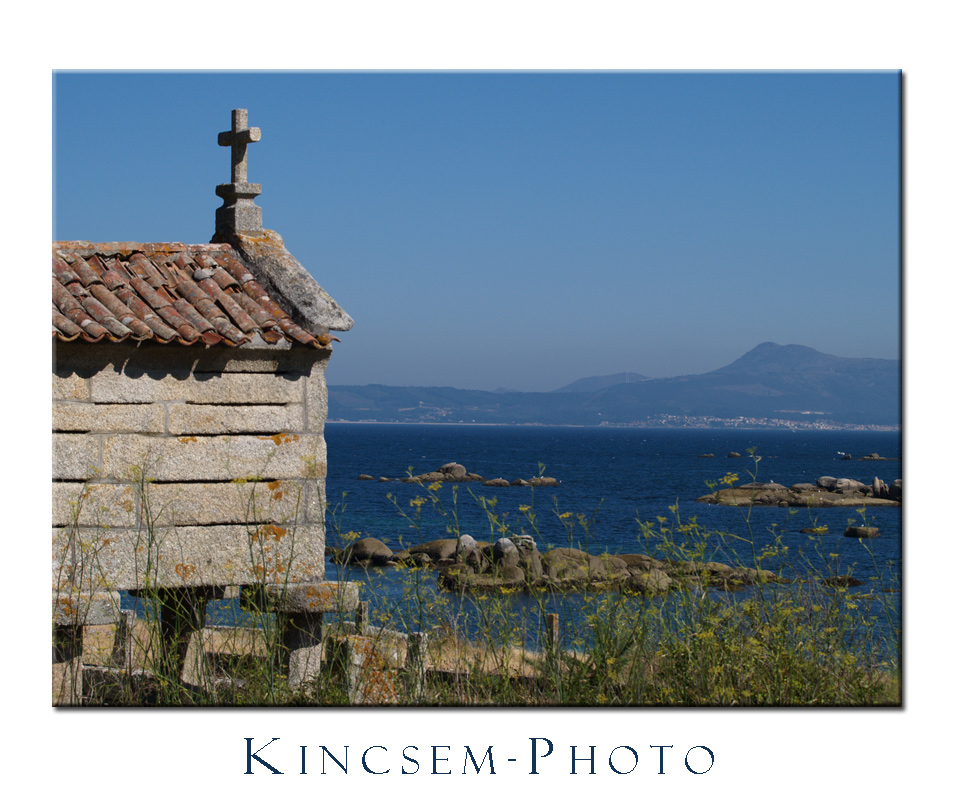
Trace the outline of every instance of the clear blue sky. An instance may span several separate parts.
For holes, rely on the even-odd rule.
[[[447,385],[480,389],[552,390],[584,376],[630,371],[657,377],[704,372],[726,365],[760,342],[798,343],[844,357],[900,357],[900,76],[895,73],[277,73],[57,73],[54,77],[54,239],[208,242],[213,232],[217,184],[229,181],[229,149],[217,147],[217,132],[229,128],[231,108],[247,108],[263,139],[248,150],[249,180],[262,184],[263,225],[280,233],[289,249],[357,322],[337,346],[327,375],[331,384]]]

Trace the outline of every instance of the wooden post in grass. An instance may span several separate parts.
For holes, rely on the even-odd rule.
[[[546,646],[548,650],[552,651],[557,649],[559,645],[559,615],[556,613],[545,613],[546,629]]]

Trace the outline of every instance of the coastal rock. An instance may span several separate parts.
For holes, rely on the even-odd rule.
[[[544,572],[541,555],[537,549],[527,552],[521,551],[519,566],[524,572],[528,584],[533,584],[543,577]]]
[[[510,589],[523,587],[526,582],[526,577],[522,569],[518,566],[507,566],[494,570],[491,574],[474,576],[478,579],[489,579],[489,584]]]
[[[437,482],[460,482],[483,481],[482,476],[472,473],[468,473],[464,465],[454,462],[448,462],[434,471],[402,478],[403,482],[414,483],[425,485]]]
[[[673,584],[668,574],[660,569],[653,568],[648,570],[632,573],[622,581],[621,588],[627,591],[643,594],[662,594],[668,592]]]
[[[621,579],[629,577],[631,574],[626,563],[621,557],[605,553],[595,557],[600,562],[600,573],[597,577],[601,579]]]
[[[433,562],[455,559],[457,554],[457,539],[440,539],[409,547],[408,551],[411,556],[423,553],[429,556]]]
[[[497,566],[502,568],[519,566],[520,556],[519,548],[508,538],[502,538],[493,543],[492,554],[494,562]]]
[[[542,564],[544,576],[553,580],[587,580],[591,577],[590,566],[591,556],[585,552],[574,548],[555,548],[542,554]]]
[[[732,451],[728,453],[727,457],[730,458],[742,458],[742,456],[739,452]]]
[[[442,569],[438,576],[438,584],[439,588],[455,592],[486,589],[495,590],[504,590],[519,589],[525,586],[526,580],[523,570],[516,566],[500,568],[488,573],[479,574],[472,571],[467,565],[460,563]]]
[[[889,499],[899,502],[902,501],[902,479],[896,479],[889,485],[888,494]]]
[[[835,576],[826,578],[821,581],[822,586],[843,588],[844,587],[859,586],[863,585],[863,582],[850,575],[845,575],[843,576]]]
[[[765,490],[777,492],[784,492],[788,491],[788,488],[782,484],[773,481],[769,482],[752,482],[741,486],[741,488],[748,489],[752,489]]]
[[[786,583],[771,570],[758,570],[754,568],[731,568],[711,576],[711,585],[729,591],[744,586],[754,585],[758,583]]]
[[[763,582],[787,583],[772,571],[730,566],[719,562],[678,560],[660,560],[644,554],[613,555],[609,554],[593,555],[575,548],[554,548],[541,555],[532,538],[526,535],[505,537],[493,543],[476,541],[464,534],[459,541],[459,554],[455,553],[457,539],[438,540],[394,555],[391,564],[421,562],[438,570],[437,582],[439,589],[458,592],[484,590],[498,591],[543,589],[559,593],[588,590],[602,591],[606,590],[640,594],[663,594],[678,586],[694,584],[728,591]],[[437,556],[447,556],[432,560],[427,550]]]
[[[490,487],[526,486],[550,487],[559,486],[560,482],[557,478],[545,476],[537,476],[527,480],[520,478],[510,482],[501,477],[491,479],[487,479],[480,475],[472,472],[468,472],[463,465],[455,462],[449,462],[431,472],[400,478],[403,482],[427,485],[438,482],[478,482]],[[381,481],[389,479],[381,477]],[[364,479],[370,477],[365,475]]]
[[[875,538],[880,536],[879,528],[868,526],[851,526],[845,529],[843,536],[851,538]]]
[[[790,491],[800,494],[807,493],[816,493],[819,487],[812,483],[799,483],[791,486]]]
[[[339,559],[339,563],[358,564],[365,565],[369,564],[376,565],[385,564],[392,559],[394,552],[385,543],[378,539],[370,537],[366,537],[358,540],[348,545],[335,560]]]
[[[644,554],[620,554],[616,557],[624,562],[624,567],[630,570],[648,571],[652,569],[660,569],[663,565],[661,561]]]
[[[437,580],[438,588],[453,591],[458,591],[465,588],[468,579],[475,575],[474,571],[467,565],[463,563],[457,562],[440,568],[438,573]]]
[[[852,479],[824,476],[817,479],[816,484],[795,484],[789,488],[779,483],[749,483],[735,488],[723,488],[697,498],[697,502],[701,503],[737,506],[828,507],[893,506],[901,505],[892,486],[887,495],[882,497],[872,494],[873,487]]]
[[[364,474],[362,474],[358,476],[358,480],[373,480],[374,478],[370,475]]]
[[[718,562],[679,561],[677,562],[667,562],[665,568],[671,577],[678,577],[682,579],[691,579],[696,578],[707,585],[728,591],[760,582],[783,582],[773,571],[741,567],[734,567]]]
[[[468,534],[462,534],[459,539],[459,544],[457,548],[457,554],[461,557],[466,556],[478,551],[478,544],[474,538]]]
[[[871,487],[872,496],[879,498],[889,498],[889,490],[885,482],[874,476]]]
[[[847,478],[840,478],[837,481],[833,490],[840,493],[859,493],[866,494],[871,488],[865,484],[855,480]]]
[[[412,554],[406,549],[394,554],[391,561],[399,565],[408,566],[424,567],[432,565],[434,563],[430,556],[425,552],[414,553]]]
[[[527,534],[515,534],[483,548],[483,552],[489,559],[494,568],[498,566],[513,565],[512,552],[506,541],[517,551],[517,560],[516,564],[525,574],[528,584],[534,584],[544,573],[540,552],[533,537]]]
[[[475,573],[480,574],[489,573],[492,569],[492,565],[485,555],[479,551],[467,557],[464,562],[473,569]]]
[[[474,572],[479,573],[485,572],[490,568],[490,564],[482,551],[479,543],[471,536],[467,534],[461,534],[457,549],[456,556],[459,561],[468,565]]]
[[[532,550],[537,550],[537,544],[533,537],[528,534],[521,533],[508,537],[510,540],[522,552]]]
[[[453,462],[450,462],[440,467],[439,472],[447,477],[451,481],[461,481],[466,479],[467,473],[466,468],[461,464]]]
[[[445,482],[448,478],[448,476],[441,472],[438,471],[434,472],[428,472],[420,475],[401,478],[401,481],[407,483],[415,483],[424,485],[428,485],[435,482]]]
[[[544,577],[557,581],[568,581],[583,582],[593,580],[608,580],[629,576],[626,563],[620,558],[606,554],[596,557],[576,548],[555,548],[543,554],[541,558]]]

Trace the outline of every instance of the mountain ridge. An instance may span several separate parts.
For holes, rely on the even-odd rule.
[[[615,385],[642,381],[650,379],[649,377],[631,372],[621,372],[616,374],[595,376],[582,378],[551,392],[552,393],[585,392],[597,391]]]
[[[891,426],[900,424],[900,360],[836,357],[805,346],[764,342],[722,368],[701,374],[650,379],[630,372],[583,378],[552,392],[478,391],[448,387],[368,385],[364,386],[329,386],[329,419],[333,421],[438,422],[592,425],[603,424],[655,424],[660,420],[743,419],[812,422],[823,420],[846,425]],[[626,382],[613,382],[618,377],[628,378]]]

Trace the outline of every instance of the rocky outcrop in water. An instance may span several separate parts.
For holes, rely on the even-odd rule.
[[[842,576],[835,576],[826,578],[821,581],[821,585],[829,587],[841,588],[859,586],[863,586],[863,581],[849,575],[844,575]]]
[[[396,478],[381,476],[377,479],[381,482],[388,482],[392,480],[397,480],[401,482],[428,485],[437,482],[445,483],[450,482],[462,483],[469,482],[479,482],[486,486],[499,487],[522,486],[558,486],[561,482],[555,478],[538,476],[527,479],[520,478],[510,481],[503,478],[486,479],[481,475],[467,471],[463,465],[455,462],[448,462],[434,471],[412,476]],[[358,480],[372,480],[374,476],[367,474],[360,474]]]
[[[454,462],[448,462],[435,471],[408,477],[400,478],[401,482],[416,483],[427,485],[437,482],[471,482],[484,480],[481,476],[473,473],[468,473],[464,465]]]
[[[594,555],[576,548],[560,547],[541,552],[532,536],[521,534],[490,542],[478,541],[465,534],[459,539],[438,539],[393,553],[381,540],[369,538],[358,540],[344,549],[327,548],[334,562],[357,566],[380,567],[416,566],[436,569],[438,586],[449,591],[541,591],[562,592],[612,590],[640,594],[662,594],[687,584],[696,583],[730,591],[760,582],[783,582],[773,572],[734,567],[717,562],[665,561],[644,554]]]
[[[377,538],[366,537],[351,543],[345,548],[341,550],[334,548],[327,548],[326,552],[335,562],[345,564],[353,564],[367,566],[383,566],[389,563],[393,558],[394,552],[383,542]]]
[[[875,538],[881,535],[879,528],[868,526],[850,526],[845,529],[843,536],[850,538],[857,538],[861,539],[866,538]]]
[[[868,485],[852,479],[824,476],[817,479],[815,483],[801,483],[788,487],[778,483],[750,483],[737,487],[720,489],[698,498],[697,502],[701,503],[740,506],[829,507],[900,506],[902,497],[902,480],[895,480],[889,486],[878,478]]]

